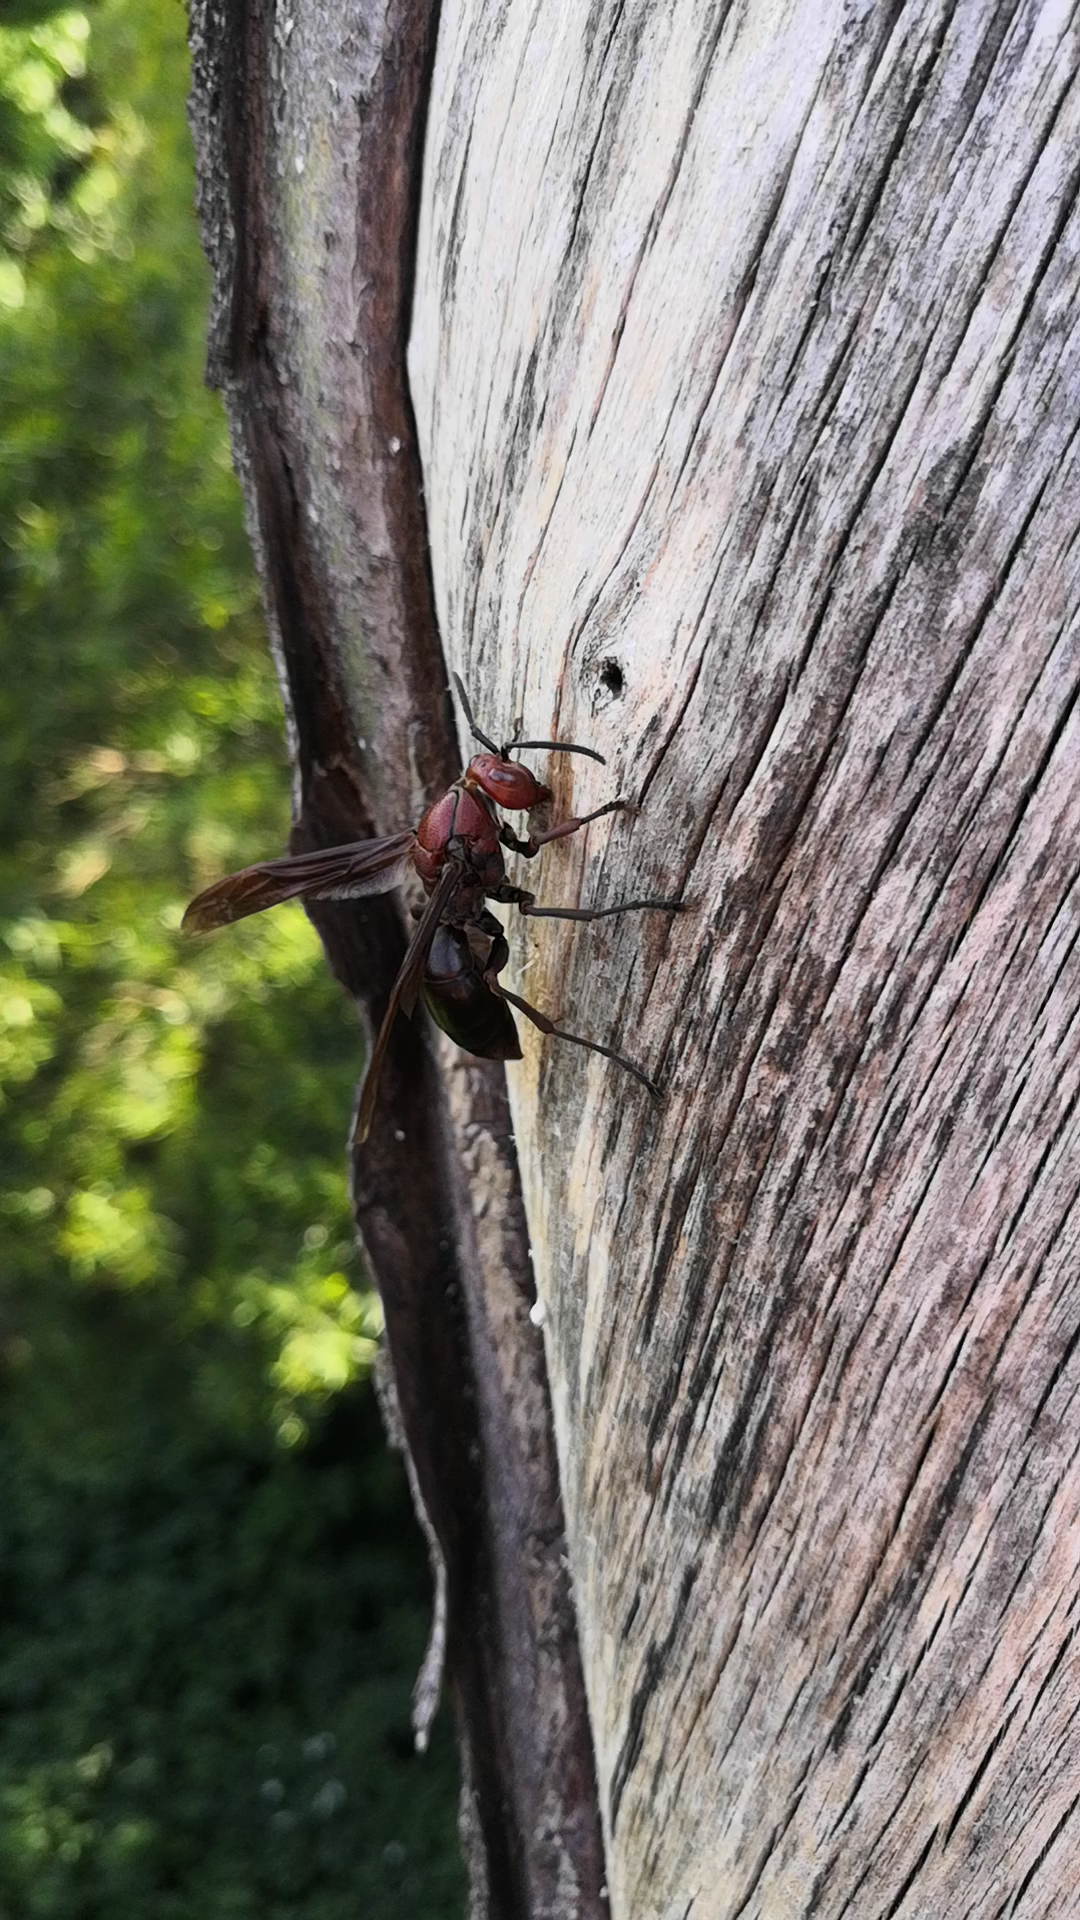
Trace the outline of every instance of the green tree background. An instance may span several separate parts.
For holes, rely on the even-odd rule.
[[[369,1372],[380,1322],[353,1248],[342,1151],[359,1060],[358,1034],[302,913],[293,907],[199,943],[178,934],[184,902],[213,876],[285,845],[289,771],[221,409],[201,383],[208,279],[195,232],[181,0],[100,0],[77,10],[8,0],[0,29],[0,1761],[0,1920],[259,1915],[304,1920],[461,1914],[465,1895],[454,1833],[456,1768],[446,1725],[422,1760],[411,1753],[408,1700],[427,1625],[427,1571],[373,1407]]]

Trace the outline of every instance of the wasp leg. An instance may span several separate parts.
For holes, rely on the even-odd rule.
[[[453,678],[472,737],[489,751],[499,757],[503,757],[498,746],[480,730],[476,722],[463,682],[458,674],[454,672]]]
[[[535,857],[542,847],[554,841],[571,835],[594,820],[616,811],[631,810],[628,803],[620,798],[603,805],[587,815],[566,820],[544,831],[532,833],[524,840],[515,835],[508,825],[501,826],[499,837],[503,845],[514,852],[527,858]]]
[[[522,914],[532,917],[548,917],[580,922],[589,922],[629,911],[654,909],[675,913],[686,911],[686,903],[678,900],[660,899],[645,899],[626,902],[603,908],[578,909],[536,906],[534,893],[505,881],[496,888],[488,889],[487,897],[501,904],[517,905]]]
[[[604,908],[586,909],[565,909],[537,906],[529,898],[517,903],[522,914],[532,917],[549,917],[581,922],[589,922],[633,910],[654,909],[677,913],[685,911],[685,903],[677,900],[653,899],[635,900]]]
[[[556,1025],[550,1018],[499,983],[490,967],[484,974],[485,983],[492,991],[531,1021],[543,1034],[565,1040],[601,1055],[619,1065],[642,1083],[656,1102],[660,1100],[660,1091],[657,1085],[642,1069],[613,1049],[570,1032]]]

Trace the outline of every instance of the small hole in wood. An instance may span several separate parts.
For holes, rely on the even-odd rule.
[[[602,661],[599,670],[599,679],[610,697],[614,699],[620,698],[625,690],[625,677],[619,662],[612,658]]]

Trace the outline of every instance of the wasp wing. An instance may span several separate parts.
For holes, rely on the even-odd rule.
[[[461,879],[460,869],[452,861],[448,861],[420,919],[392,988],[387,1006],[369,1062],[358,1106],[352,1138],[352,1145],[364,1143],[369,1135],[380,1074],[395,1017],[399,1010],[410,1010],[415,1004],[421,985],[431,944],[451,898]]]
[[[191,931],[208,931],[293,899],[356,899],[389,891],[404,879],[416,838],[412,830],[384,838],[377,838],[259,863],[222,878],[197,896],[183,915],[182,928]]]

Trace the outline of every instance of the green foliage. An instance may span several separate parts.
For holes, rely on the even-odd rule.
[[[13,1333],[35,1346],[73,1282],[123,1289],[153,1286],[180,1335],[241,1327],[249,1337],[219,1345],[221,1364],[258,1346],[284,1433],[300,1434],[309,1406],[367,1364],[376,1327],[374,1303],[357,1288],[341,1153],[359,1050],[308,923],[297,908],[203,944],[178,936],[184,900],[212,875],[285,843],[288,805],[279,702],[265,653],[220,406],[201,384],[206,275],[192,226],[190,166],[181,109],[185,69],[178,8],[115,3],[99,9],[91,43],[85,17],[73,13],[0,38],[1,85],[36,131],[15,146],[21,202],[50,209],[47,220],[7,228],[25,274],[23,299],[0,314],[0,813],[0,1124],[5,1152],[0,1247]],[[50,86],[75,67],[90,120],[76,123]],[[252,1380],[231,1379],[219,1399],[251,1399]],[[42,169],[37,200],[27,183],[28,153]],[[58,185],[60,163],[76,153],[81,165]]]
[[[423,1653],[422,1565],[400,1548],[399,1488],[366,1398],[342,1406],[317,1445],[305,1451],[218,1449],[170,1434],[168,1416],[142,1404],[141,1454],[116,1467],[103,1491],[78,1501],[0,1448],[0,1537],[5,1573],[0,1619],[0,1912],[14,1920],[115,1920],[116,1915],[192,1920],[227,1914],[262,1920],[449,1917],[462,1912],[447,1727],[423,1760],[408,1750],[406,1676]]]
[[[445,1749],[419,1773],[405,1757],[408,1692],[423,1632],[416,1545],[399,1541],[404,1493],[371,1428],[367,1376],[379,1319],[353,1250],[342,1154],[359,1057],[358,1036],[304,916],[294,907],[199,943],[178,934],[184,901],[215,875],[285,845],[288,781],[277,692],[267,659],[220,407],[201,382],[207,279],[194,230],[179,0],[103,0],[85,13],[20,0],[0,25],[0,1382],[0,1916],[288,1914],[300,1920],[461,1910],[460,1872],[451,1838],[452,1761]]]

